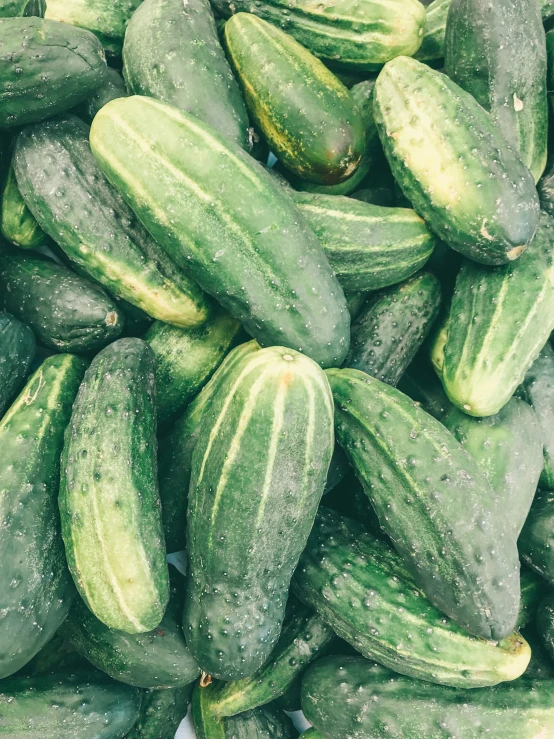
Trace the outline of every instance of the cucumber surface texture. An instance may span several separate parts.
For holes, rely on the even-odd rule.
[[[13,168],[10,166],[2,193],[0,207],[0,229],[4,237],[13,244],[25,249],[33,249],[43,244],[47,237],[28,208],[19,191]]]
[[[533,407],[541,429],[544,463],[540,479],[540,488],[554,490],[554,350],[548,341],[525,375],[524,380],[516,392]]]
[[[35,353],[36,342],[33,334],[29,327],[21,322],[10,314],[5,312],[0,312],[0,419],[12,401],[23,385]]]
[[[549,490],[538,490],[518,541],[518,547],[523,561],[550,582],[554,585],[554,492]]]

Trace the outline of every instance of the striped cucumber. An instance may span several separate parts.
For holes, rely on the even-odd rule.
[[[426,17],[425,30],[421,45],[413,57],[418,60],[425,63],[437,61],[442,59],[444,55],[444,51],[446,27],[447,18],[451,0],[435,0],[426,7]]]
[[[7,312],[0,312],[0,419],[24,383],[34,356],[36,343],[31,329]]]
[[[72,111],[89,125],[90,125],[98,111],[111,100],[128,96],[128,94],[124,79],[115,69],[109,68],[106,78],[102,85],[96,89],[92,95]]]
[[[44,243],[47,237],[28,208],[20,193],[12,166],[10,166],[1,196],[0,209],[0,230],[3,236],[11,243],[25,249],[33,249]]]
[[[152,690],[143,694],[140,716],[130,732],[126,735],[126,739],[169,739],[175,735],[180,723],[186,715],[192,692],[192,685],[183,688],[160,690]]]
[[[538,490],[523,528],[518,541],[518,547],[523,561],[542,576],[549,582],[554,584],[554,492],[550,490]]]

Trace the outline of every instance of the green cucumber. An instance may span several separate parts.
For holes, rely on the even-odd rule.
[[[545,584],[543,579],[531,569],[523,565],[521,569],[521,576],[520,580],[521,594],[520,609],[517,624],[517,628],[519,629],[534,621],[538,607],[544,595],[545,588]]]
[[[494,492],[474,461],[444,426],[395,389],[356,370],[347,369],[327,371],[335,402],[335,424],[338,440],[363,484],[384,529],[403,558],[408,569],[432,603],[469,632],[485,639],[498,640],[508,636],[515,627],[519,604],[519,562],[515,539]]]
[[[418,60],[424,62],[431,62],[441,60],[444,55],[445,38],[447,18],[451,0],[435,0],[426,7],[426,19],[425,30],[421,45],[414,56]]]
[[[554,34],[551,29],[546,35],[547,70],[547,91],[550,103],[550,107],[552,110],[552,97],[554,93]]]
[[[530,645],[532,652],[531,658],[528,667],[523,676],[524,679],[547,679],[552,680],[554,677],[554,664],[544,646],[535,626],[529,626],[524,631],[523,635]]]
[[[0,731],[11,739],[109,739],[120,739],[126,735],[138,718],[141,704],[141,695],[138,690],[104,679],[93,673],[78,672],[74,674],[53,674],[27,678],[13,678],[0,683]]]
[[[20,193],[12,166],[10,166],[1,196],[0,208],[1,212],[0,219],[0,230],[3,236],[14,245],[27,249],[33,249],[44,243],[47,238],[27,206]]]
[[[227,378],[215,392],[202,422],[192,460],[187,523],[187,544],[190,572],[188,579],[183,626],[188,646],[202,671],[226,681],[251,676],[266,661],[279,637],[291,578],[309,534],[322,494],[334,444],[332,397],[326,377],[315,361],[287,348],[273,347],[252,353],[242,364],[237,376]],[[236,516],[237,495],[240,499],[240,517]]]
[[[353,293],[345,294],[346,299],[349,312],[352,320],[356,319],[366,302],[369,296],[369,292],[365,292],[361,293]]]
[[[351,469],[344,478],[324,500],[325,507],[336,511],[346,518],[350,518],[362,524],[364,528],[377,538],[389,540],[381,527],[372,505],[355,473]]]
[[[43,18],[46,6],[45,0],[0,0],[0,17],[15,17],[36,15]]]
[[[517,631],[498,643],[473,638],[429,602],[418,588],[398,555],[390,545],[368,533],[360,523],[340,516],[322,506],[293,580],[293,591],[308,605],[341,637],[367,658],[372,659],[401,674],[435,683],[461,688],[479,688],[518,678],[526,670],[531,654],[529,646]]]
[[[319,242],[284,191],[264,169],[235,144],[193,117],[152,99],[136,96],[111,102],[98,113],[91,128],[92,149],[107,177],[119,190],[154,237],[176,262],[241,322],[249,334],[262,344],[287,346],[303,352],[324,366],[333,366],[342,361],[348,349],[349,316],[342,291],[326,260]],[[136,173],[137,156],[141,162],[140,173]]]
[[[554,4],[553,0],[540,0],[541,13],[544,21],[548,20],[554,13]]]
[[[61,464],[62,471],[59,502],[66,555],[73,578],[84,601],[99,620],[111,628],[132,634],[150,631],[160,624],[168,601],[169,586],[156,474],[155,361],[152,349],[141,339],[127,338],[118,340],[97,354],[86,373],[73,407],[71,419],[66,431]]]
[[[158,423],[162,423],[182,412],[189,401],[206,383],[217,368],[241,332],[241,325],[225,311],[215,307],[212,314],[204,325],[197,329],[182,329],[159,322],[155,322],[143,337],[153,350],[156,360],[157,407]]]
[[[481,263],[493,265],[503,264],[517,258],[533,238],[539,222],[539,202],[533,178],[518,156],[505,141],[488,113],[466,92],[444,75],[413,59],[399,57],[386,65],[378,77],[374,92],[374,110],[377,127],[390,167],[404,194],[432,231],[452,248]]]
[[[315,3],[311,0],[298,0],[292,5],[286,0],[261,0],[255,4],[245,0],[211,0],[213,6],[220,15],[227,17],[234,13],[249,12],[283,29],[316,56],[343,68],[361,72],[378,69],[387,61],[401,54],[412,55],[420,46],[425,20],[425,8],[416,0],[371,0],[361,3],[356,0],[337,0],[331,4]]]
[[[451,409],[452,405],[448,399],[440,381],[434,372],[429,360],[420,354],[415,359],[397,385],[399,389],[422,407],[425,411],[439,420]]]
[[[2,561],[0,575],[0,679],[12,674],[26,664],[52,637],[67,615],[74,594],[74,590],[65,560],[60,534],[56,501],[59,477],[59,459],[63,441],[63,432],[70,418],[72,405],[86,366],[84,360],[68,353],[47,358],[31,377],[19,396],[0,422],[0,444],[4,463],[0,470],[0,546]]]
[[[18,136],[15,149],[14,166],[21,194],[42,228],[79,267],[117,297],[126,300],[155,318],[182,327],[198,326],[207,319],[206,301],[198,287],[181,272],[146,232],[119,194],[107,183],[90,150],[88,126],[76,116],[67,115],[24,129]]]
[[[496,414],[508,401],[545,344],[554,326],[554,283],[552,279],[554,251],[554,219],[542,212],[540,226],[531,248],[512,264],[492,270],[466,259],[458,275],[445,332],[440,343],[445,342],[440,352],[442,365],[439,375],[450,401],[469,415],[481,417]]]
[[[84,100],[102,84],[107,74],[107,68],[102,48],[97,39],[87,31],[44,19],[33,18],[0,18],[0,52],[3,58],[11,61],[2,66],[0,77],[0,127],[12,127],[38,121],[65,111]]]
[[[230,18],[225,25],[224,34],[226,49],[242,90],[251,118],[268,142],[271,150],[282,163],[299,177],[319,184],[332,185],[346,180],[355,172],[365,151],[364,123],[356,103],[346,88],[322,62],[281,29],[250,13],[238,13]]]
[[[423,272],[369,299],[351,328],[351,346],[343,366],[361,370],[395,387],[413,359],[425,339],[438,315],[441,301],[441,287],[439,281],[431,273]]]
[[[340,283],[346,292],[359,292],[375,290],[395,284],[409,277],[423,266],[433,251],[435,238],[425,224],[413,210],[381,207],[339,196],[304,193],[290,193],[293,200],[320,241],[331,266],[335,272]]]
[[[19,676],[31,676],[56,672],[64,672],[73,671],[81,669],[85,670],[91,667],[60,635],[59,630],[53,637],[16,675]]]
[[[186,715],[192,691],[192,685],[183,688],[149,691],[143,694],[142,705],[138,721],[127,735],[125,739],[169,739],[174,736],[182,720]]]
[[[554,681],[521,679],[509,685],[501,685],[480,690],[457,690],[403,677],[359,657],[346,657],[334,656],[319,661],[310,667],[303,681],[302,704],[306,717],[327,738],[347,737],[351,739],[445,739],[483,739],[493,737],[513,737],[519,739],[535,739],[552,736],[554,729]]]
[[[554,492],[549,490],[538,490],[535,497],[530,511],[518,540],[518,547],[523,561],[550,582],[554,584]]]
[[[540,201],[541,209],[547,212],[549,215],[554,216],[554,156],[547,163],[545,170],[537,186]],[[554,43],[554,32],[552,32],[552,39]]]
[[[111,100],[128,96],[128,94],[124,79],[119,72],[109,67],[106,78],[102,85],[96,89],[92,95],[72,111],[90,125],[98,111]]]
[[[536,626],[540,639],[546,650],[550,658],[554,658],[554,594],[550,591],[542,601],[538,609],[536,620]]]
[[[0,311],[0,420],[9,405],[23,385],[35,353],[35,338],[30,328],[8,313]]]
[[[378,186],[374,187],[365,187],[350,194],[351,198],[374,205],[386,207],[390,208],[395,206],[396,202],[394,194],[390,188],[383,186]]]
[[[208,0],[144,0],[134,14],[126,32],[123,53],[125,78],[130,93],[155,98],[187,112],[212,126],[244,148],[249,149],[249,123],[245,104],[219,42],[213,14]]]

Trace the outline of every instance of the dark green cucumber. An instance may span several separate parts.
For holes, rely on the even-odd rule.
[[[285,192],[263,168],[235,144],[193,117],[152,99],[136,96],[111,102],[98,113],[91,129],[92,149],[107,177],[118,189],[153,235],[177,263],[241,322],[249,334],[262,344],[288,346],[306,354],[324,366],[334,366],[342,361],[348,349],[349,316],[342,291],[326,260],[319,242]],[[136,158],[142,163],[137,178]]]
[[[365,187],[350,194],[351,198],[374,205],[386,207],[394,207],[396,203],[395,196],[392,190],[387,187],[377,186],[375,187]]]
[[[542,210],[546,211],[549,215],[554,216],[554,157],[548,160],[544,173],[537,185],[541,208]],[[554,32],[552,32],[553,47],[554,45]]]
[[[156,360],[157,407],[158,423],[163,423],[181,413],[192,397],[204,386],[230,349],[242,330],[239,322],[222,309],[214,308],[212,314],[204,325],[197,329],[182,329],[159,322],[155,323],[143,337],[153,350]]]
[[[453,407],[446,394],[428,359],[420,354],[413,361],[406,372],[398,383],[398,388],[405,394],[420,405],[425,411],[439,420]]]
[[[143,694],[142,703],[139,719],[127,735],[125,739],[171,739],[175,734],[179,725],[186,714],[192,692],[192,684],[188,687],[166,690],[152,690]]]
[[[119,72],[109,67],[105,81],[96,89],[92,95],[74,109],[73,112],[80,117],[89,125],[90,125],[98,111],[111,100],[128,96],[128,93],[124,79]]]
[[[547,21],[554,13],[554,4],[553,0],[540,0],[540,5],[543,21]]]
[[[424,33],[422,42],[418,50],[414,56],[417,60],[424,62],[431,62],[441,60],[444,55],[444,51],[446,27],[447,18],[451,0],[435,0],[426,7],[426,20]]]
[[[61,673],[27,678],[13,678],[0,683],[0,731],[11,739],[119,739],[126,735],[138,718],[141,704],[141,695],[138,690],[101,677],[94,673],[78,672],[74,674]]]
[[[122,298],[160,320],[182,327],[198,326],[206,320],[207,308],[205,299],[198,287],[182,273],[151,238],[121,197],[106,181],[91,152],[88,140],[90,128],[76,116],[67,115],[24,129],[18,136],[15,149],[14,165],[19,188],[29,208],[45,232],[59,245],[70,259],[117,297]]]
[[[239,13],[230,18],[225,25],[224,34],[226,49],[242,90],[251,118],[268,142],[271,150],[286,167],[300,177],[321,184],[332,185],[348,179],[359,165],[365,150],[364,122],[354,100],[346,88],[322,62],[281,29],[250,13]]]
[[[98,350],[118,337],[123,329],[124,318],[113,299],[107,295],[95,284],[74,273],[65,267],[40,254],[24,254],[20,251],[0,251],[0,291],[4,308],[31,327],[39,342],[58,351],[87,352]]]
[[[8,313],[0,312],[0,418],[23,385],[35,353],[35,338],[30,328]]]
[[[431,229],[452,248],[481,263],[493,265],[503,264],[517,258],[533,238],[539,222],[539,202],[533,178],[518,156],[505,141],[489,114],[466,92],[444,75],[413,59],[399,57],[386,65],[378,77],[374,92],[375,119],[383,147],[392,171],[404,194]]]
[[[362,524],[366,530],[376,537],[384,539],[389,539],[384,533],[372,505],[365,492],[362,485],[350,467],[350,470],[341,482],[326,497],[324,501],[325,507],[336,511],[346,518],[350,518]]]
[[[338,440],[363,484],[384,529],[401,555],[417,583],[433,603],[469,632],[486,639],[498,640],[508,636],[515,626],[519,604],[519,562],[515,539],[496,495],[474,461],[444,426],[395,389],[357,370],[347,369],[327,371],[335,402],[335,424]]]
[[[512,398],[497,415],[484,418],[473,418],[454,407],[441,420],[476,462],[481,471],[487,478],[499,498],[499,504],[505,512],[515,536],[519,536],[533,501],[543,466],[541,426],[532,408],[520,398]]]
[[[56,499],[59,481],[59,459],[63,441],[63,432],[70,418],[72,405],[86,365],[83,359],[68,354],[47,358],[31,377],[19,396],[0,422],[0,441],[3,463],[0,468],[0,547],[2,562],[0,573],[0,678],[12,674],[26,664],[52,637],[67,615],[75,591],[66,564],[60,534]]]
[[[87,371],[74,404],[71,420],[66,432],[61,464],[62,469],[59,504],[66,555],[74,580],[83,599],[97,618],[108,626],[131,634],[151,631],[160,623],[168,601],[169,586],[156,473],[155,360],[150,347],[141,339],[125,338],[113,343],[98,354]]]
[[[252,353],[243,363],[236,377],[229,377],[216,391],[204,416],[193,455],[187,521],[187,546],[190,567],[183,625],[188,646],[203,672],[229,681],[250,676],[267,660],[279,636],[292,574],[311,529],[323,490],[334,444],[332,396],[325,375],[316,363],[291,349],[273,347]],[[237,495],[240,499],[240,517],[236,516]]]
[[[1,196],[0,211],[0,230],[3,236],[10,242],[22,248],[33,249],[44,243],[47,238],[21,196],[13,168],[10,166]]]
[[[33,17],[29,18],[0,18],[0,55],[10,63],[3,63],[0,75],[0,127],[12,127],[38,121],[65,111],[84,100],[102,84],[107,74],[107,68],[102,47],[96,38],[86,30],[71,27],[56,22]]]
[[[435,238],[425,224],[413,210],[381,207],[344,197],[306,193],[291,193],[291,197],[320,241],[331,266],[335,272],[340,283],[346,292],[360,292],[380,289],[400,282],[410,276],[423,266],[433,251]]]
[[[425,271],[369,299],[351,328],[351,346],[343,366],[361,370],[395,387],[418,351],[429,332],[438,315],[441,301],[441,285],[435,276]]]
[[[369,296],[369,292],[362,293],[350,293],[345,295],[349,312],[351,317],[351,320],[355,320],[361,311]]]
[[[534,621],[538,607],[544,595],[545,589],[545,584],[543,579],[532,570],[524,565],[522,565],[520,582],[521,592],[520,610],[518,615],[517,628],[519,629]]]
[[[531,659],[527,668],[522,679],[545,679],[552,680],[554,677],[554,664],[543,644],[536,627],[532,625],[524,629],[523,636],[529,644],[532,650]]]
[[[56,672],[72,672],[76,670],[90,670],[91,665],[60,636],[59,630],[54,636],[17,674],[17,676],[31,676]]]
[[[536,627],[541,640],[550,658],[554,658],[554,595],[551,591],[543,599],[538,609],[536,620]]]
[[[551,108],[552,110],[552,96],[554,93],[554,34],[551,29],[546,35],[547,70],[547,91]]]
[[[131,94],[153,97],[191,114],[214,127],[246,149],[250,149],[248,114],[238,86],[220,45],[212,11],[208,0],[189,0],[185,3],[181,0],[144,0],[134,14],[126,32],[123,52],[125,80]]]
[[[540,574],[551,583],[554,583],[554,492],[547,490],[538,490],[535,497],[525,524],[518,540],[518,547],[523,561]]]
[[[513,737],[519,739],[549,738],[554,733],[554,681],[521,679],[513,683],[479,690],[457,690],[399,676],[387,669],[356,656],[346,657],[335,656],[319,661],[310,667],[303,682],[302,705],[306,717],[327,738],[370,739],[484,739],[492,737]]]
[[[418,588],[398,555],[390,545],[376,538],[355,521],[337,516],[336,512],[321,507],[293,581],[294,593],[310,606],[341,637],[367,658],[372,659],[401,674],[427,681],[459,688],[479,688],[518,678],[526,669],[532,652],[525,641],[516,631],[498,643],[473,638],[429,602]]]
[[[35,16],[44,17],[44,14],[46,5],[45,0],[0,0],[0,17],[15,17],[37,15]]]

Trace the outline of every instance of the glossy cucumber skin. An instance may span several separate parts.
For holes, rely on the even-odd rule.
[[[63,442],[63,433],[71,414],[71,408],[86,366],[85,360],[69,354],[48,357],[30,378],[21,393],[0,422],[0,441],[4,463],[0,471],[0,515],[3,525],[0,531],[0,550],[2,554],[2,566],[0,570],[0,677],[4,678],[24,666],[52,637],[67,615],[75,591],[66,564],[60,534],[56,500],[59,477],[59,457]]]
[[[434,61],[441,60],[444,55],[444,49],[447,18],[451,0],[435,0],[426,7],[426,20],[425,29],[421,45],[414,56],[417,60],[428,63]]]
[[[16,395],[23,385],[35,353],[36,341],[30,328],[8,313],[0,311],[0,419]]]
[[[413,359],[429,332],[438,315],[441,302],[441,285],[435,276],[427,272],[422,272],[402,283],[371,297],[360,314],[352,325],[350,349],[343,366],[360,370],[392,386],[396,386]]]
[[[432,603],[469,632],[489,640],[499,640],[511,633],[516,623],[519,604],[519,563],[515,539],[495,493],[470,456],[441,424],[397,390],[355,369],[327,371],[335,402],[335,426],[338,440],[363,484],[384,529],[403,558],[406,566]]]
[[[155,318],[182,327],[198,326],[207,319],[207,306],[205,297],[197,286],[182,273],[148,234],[119,194],[106,181],[90,150],[88,125],[75,116],[69,114],[25,129],[18,135],[14,157],[14,165],[19,188],[29,208],[43,229],[60,246],[71,261],[119,298],[126,300]]]
[[[291,577],[310,531],[323,491],[334,443],[332,398],[328,383],[317,363],[283,346],[254,351],[241,367],[238,376],[230,378],[216,392],[204,417],[193,455],[187,518],[187,542],[189,569],[183,626],[187,643],[202,671],[224,680],[245,678],[256,672],[268,658],[280,634]],[[241,506],[241,516],[236,518],[237,495]]]
[[[533,238],[539,222],[539,203],[533,178],[514,150],[506,143],[491,118],[470,95],[444,75],[413,59],[399,57],[386,65],[378,77],[374,92],[375,119],[383,147],[392,171],[404,194],[433,231],[452,248],[478,262],[491,265],[504,264],[517,258]]]
[[[308,355],[323,366],[335,365],[343,360],[348,348],[349,317],[343,293],[326,260],[319,243],[284,191],[264,169],[235,144],[190,116],[154,100],[136,96],[111,102],[98,113],[91,129],[92,149],[107,177],[120,191],[142,221],[171,257],[209,293],[243,324],[248,333],[262,344],[289,346]],[[134,179],[139,164],[140,183]]]
[[[448,397],[455,405],[470,415],[481,417],[496,414],[508,401],[545,344],[554,326],[554,286],[552,282],[554,251],[554,220],[543,211],[540,226],[531,249],[512,264],[493,270],[466,260],[457,276],[456,284],[444,337],[446,341],[442,350],[442,367],[439,374]]]
[[[549,490],[538,490],[535,497],[530,511],[518,540],[518,547],[523,561],[547,580],[554,585],[554,492]]]
[[[34,217],[26,205],[19,190],[13,169],[10,165],[2,193],[0,206],[1,214],[0,229],[5,239],[19,247],[27,249],[32,249],[41,245],[47,238]]]
[[[43,344],[60,352],[86,353],[100,349],[118,337],[123,329],[124,318],[113,299],[107,295],[95,284],[41,254],[25,254],[20,250],[0,251],[0,289],[3,293],[2,303],[5,309],[30,326],[38,340]]]
[[[179,725],[186,714],[192,692],[192,684],[182,688],[158,690],[152,690],[143,694],[141,710],[138,720],[125,739],[171,739],[175,734]]]
[[[291,193],[291,197],[320,241],[331,266],[345,292],[362,292],[380,289],[405,280],[422,267],[432,253],[435,243],[435,238],[415,212],[407,209],[387,208],[360,202],[348,197],[305,193]]]
[[[62,471],[59,502],[65,551],[71,572],[82,598],[97,618],[110,627],[130,634],[146,632],[156,628],[162,619],[169,597],[169,586],[156,473],[155,362],[151,349],[141,339],[127,338],[113,343],[97,354],[86,373],[74,404],[71,420],[66,432],[61,464]]]
[[[133,16],[126,33],[123,53],[125,78],[131,94],[152,97],[189,113],[217,129],[245,149],[250,150],[248,113],[245,104],[219,41],[212,11],[208,0],[188,0],[187,4],[179,0],[144,0]]]
[[[354,100],[346,88],[324,64],[290,36],[279,28],[250,13],[237,13],[226,22],[224,32],[226,49],[242,90],[251,118],[268,142],[271,150],[286,167],[302,178],[321,184],[332,185],[343,181],[353,174],[360,163],[365,150],[365,133],[363,120]],[[294,79],[303,84],[293,86]]]
[[[38,121],[66,111],[86,98],[104,81],[107,71],[103,50],[97,39],[87,31],[40,18],[0,18],[0,53],[4,59],[10,59],[10,63],[3,65],[0,77],[0,127],[12,127]],[[48,79],[48,95],[44,94],[44,74]]]
[[[335,512],[322,507],[294,577],[293,584],[294,593],[310,606],[341,637],[367,658],[372,659],[401,674],[439,684],[460,688],[482,688],[518,678],[526,670],[531,654],[529,646],[517,631],[498,643],[473,638],[432,605],[418,588],[397,554],[388,543],[376,538],[355,521],[338,516]]]
[[[106,78],[102,85],[95,90],[91,96],[73,109],[73,113],[90,125],[98,111],[105,105],[112,100],[121,97],[127,97],[128,93],[125,82],[121,74],[114,69],[109,68]]]

